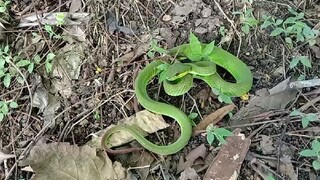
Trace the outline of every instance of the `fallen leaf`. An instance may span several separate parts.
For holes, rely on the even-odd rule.
[[[55,89],[65,98],[69,98],[71,96],[72,92],[72,85],[71,81],[73,80],[77,80],[79,77],[81,66],[84,62],[85,59],[84,54],[84,50],[86,46],[84,43],[77,43],[75,44],[68,44],[64,46],[61,50],[57,52],[54,60],[53,61],[52,84]]]
[[[0,163],[5,160],[8,159],[13,158],[16,156],[12,154],[6,154],[0,151]]]
[[[65,179],[72,179],[85,180],[92,179],[96,180],[115,179],[125,179],[126,175],[125,170],[119,163],[112,164],[112,161],[107,157],[105,153],[98,154],[95,148],[90,147],[86,145],[79,147],[75,145],[71,145],[68,143],[52,143],[50,144],[38,145],[33,148],[30,153],[28,157],[24,160],[20,162],[19,166],[25,166],[29,165],[35,173],[33,180],[37,180],[44,179],[48,180]]]
[[[251,98],[247,106],[241,108],[230,120],[230,125],[232,126],[244,124],[251,123],[252,118],[249,118],[260,114],[272,110],[284,109],[289,103],[295,99],[298,92],[296,89],[292,89],[289,85],[292,80],[293,82],[295,78],[290,77],[288,78],[269,90],[265,89],[262,89],[256,92],[256,96],[252,98]]]
[[[260,149],[261,149],[263,154],[266,154],[264,155],[275,153],[273,152],[277,149],[274,147],[273,148],[273,143],[272,139],[268,136],[264,135],[261,135],[261,139],[262,138],[260,142]]]
[[[72,13],[77,11],[81,8],[82,4],[81,0],[72,0],[71,3],[71,4],[69,8],[69,12]]]
[[[230,105],[225,106],[217,110],[204,118],[201,122],[197,124],[197,126],[193,128],[194,134],[195,135],[197,135],[199,130],[205,130],[208,125],[211,124],[216,124],[218,122],[226,115],[236,107],[234,104],[230,104]]]
[[[201,179],[199,175],[197,174],[195,170],[189,167],[187,168],[183,171],[178,179],[179,180],[199,180]]]
[[[136,113],[136,114],[124,119],[120,120],[118,123],[126,124],[134,126],[139,128],[145,132],[148,132],[144,134],[146,137],[147,133],[153,133],[159,130],[169,127],[169,124],[165,122],[161,115],[155,114],[147,110],[143,110]],[[122,145],[129,142],[133,140],[133,139],[130,134],[127,133],[122,131],[118,131],[120,132],[115,132],[108,140],[108,147],[113,147]],[[93,134],[92,140],[87,143],[91,145],[98,148],[101,148],[101,139],[103,134],[110,128],[114,126],[115,125],[110,125],[109,127],[95,134]]]
[[[247,154],[251,141],[250,139],[244,137],[244,135],[240,133],[240,129],[236,129],[233,133],[234,135],[226,138],[226,144],[223,145],[212,163],[207,170],[203,178],[204,179],[208,179],[231,180],[236,180],[238,176],[240,173],[240,169],[243,162]]]
[[[192,166],[197,159],[201,157],[203,159],[205,158],[208,153],[206,148],[203,143],[201,145],[194,149],[187,155],[185,159],[188,160],[184,162],[183,158],[181,157],[180,157],[179,163],[177,167],[177,173],[179,173],[187,168]]]

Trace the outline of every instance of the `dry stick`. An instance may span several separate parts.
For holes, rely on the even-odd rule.
[[[216,5],[220,11],[231,25],[237,35],[239,39],[239,44],[238,48],[237,57],[239,57],[241,45],[242,44],[242,40],[241,35],[238,31],[233,22],[225,13],[218,2],[215,0],[214,1]]]

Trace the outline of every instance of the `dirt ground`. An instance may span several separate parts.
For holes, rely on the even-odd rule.
[[[311,45],[307,42],[298,42],[294,36],[291,48],[285,35],[270,36],[275,27],[261,28],[264,15],[284,20],[292,16],[287,8],[292,8],[305,16],[298,22],[305,22],[311,29],[320,30],[320,1],[312,0],[307,1],[299,0],[290,1],[248,0],[165,0],[161,1],[153,0],[80,0],[58,1],[27,0],[21,1],[13,0],[7,6],[8,12],[0,14],[0,51],[5,52],[5,46],[9,46],[8,54],[1,53],[0,62],[6,62],[7,73],[11,74],[10,85],[5,86],[5,75],[1,76],[0,93],[0,103],[7,102],[9,110],[6,114],[3,104],[1,112],[4,116],[0,123],[0,179],[30,179],[41,170],[37,171],[42,164],[37,164],[45,155],[34,156],[30,154],[34,147],[52,143],[63,142],[79,147],[87,144],[103,130],[122,119],[132,116],[144,109],[136,100],[133,86],[135,78],[141,69],[154,59],[147,56],[152,38],[163,48],[169,49],[188,42],[190,30],[196,35],[201,42],[208,43],[214,40],[216,44],[236,56],[249,66],[253,75],[253,85],[248,94],[249,99],[237,98],[232,99],[235,107],[231,109],[232,117],[227,115],[213,124],[233,131],[238,127],[250,142],[241,162],[234,170],[239,172],[238,179],[266,179],[271,173],[274,179],[319,179],[318,171],[313,168],[313,158],[300,156],[299,152],[311,148],[311,142],[319,136],[318,120],[320,93],[319,85],[320,51],[320,37],[315,37],[315,43]],[[220,151],[217,141],[211,145],[207,142],[205,129],[198,135],[192,137],[187,146],[176,154],[160,157],[147,151],[125,154],[110,158],[112,162],[120,162],[128,179],[203,179]],[[148,88],[148,93],[152,98],[172,104],[189,114],[198,113],[195,123],[199,123],[202,119],[228,105],[220,102],[218,98],[204,82],[196,81],[187,96],[169,97],[157,82],[153,82]],[[170,126],[148,136],[152,142],[171,142],[179,137],[179,124],[166,118]],[[251,10],[254,18],[260,22],[252,26],[246,34],[242,27],[250,16],[243,17],[235,12],[243,13]],[[316,80],[309,87],[299,88],[289,88],[288,82],[294,82],[303,78]],[[312,67],[307,67],[301,62],[291,68],[293,57],[308,57]],[[56,25],[60,18],[51,14],[65,11],[63,25]],[[221,77],[230,81],[234,80],[226,71],[220,70]],[[304,115],[311,119],[306,128],[302,124]],[[303,115],[293,116],[289,114],[297,108]],[[19,163],[25,159],[32,156],[32,163]],[[140,147],[138,143],[134,141],[125,146]],[[220,166],[220,172],[229,168]],[[47,179],[55,177],[54,171]],[[5,57],[9,57],[10,61],[4,61]],[[34,67],[31,71],[31,62]]]

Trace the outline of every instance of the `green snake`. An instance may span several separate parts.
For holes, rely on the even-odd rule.
[[[199,61],[195,63],[183,63],[177,62],[176,66],[173,65],[168,68],[166,73],[166,77],[163,81],[165,91],[171,95],[178,96],[188,91],[191,87],[193,83],[193,78],[200,79],[204,81],[212,88],[220,90],[220,92],[230,96],[241,96],[248,92],[252,86],[253,78],[251,71],[242,61],[235,56],[219,47],[214,47],[213,51],[202,61]],[[136,140],[146,149],[160,155],[167,155],[176,153],[186,146],[192,134],[192,125],[191,121],[186,114],[179,109],[172,105],[156,101],[149,97],[147,91],[147,86],[152,79],[159,74],[159,66],[166,64],[163,60],[154,60],[143,69],[136,78],[134,86],[135,91],[138,102],[146,109],[154,113],[170,117],[178,122],[181,132],[180,136],[174,143],[167,145],[158,145],[151,142],[142,135],[139,130],[134,127],[123,125],[118,125],[111,128],[104,134],[101,141],[102,145],[107,151],[108,153],[115,154],[116,151],[110,149],[106,146],[108,138],[114,133],[118,131],[124,131],[130,133],[132,137]],[[216,71],[215,64],[227,70],[233,76],[237,83],[228,82],[222,79]],[[172,49],[169,51],[172,55],[179,54],[179,56],[186,57],[190,50],[189,44],[185,44]]]

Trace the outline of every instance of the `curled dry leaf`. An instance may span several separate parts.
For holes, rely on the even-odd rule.
[[[157,131],[168,127],[169,125],[164,120],[161,115],[158,115],[146,110],[143,110],[127,118],[120,120],[119,123],[127,124],[130,125],[138,127],[145,132],[148,132],[144,134],[147,135],[147,133],[153,133]],[[108,139],[108,147],[113,147],[121,145],[129,142],[133,139],[130,134],[120,131],[115,133]],[[97,133],[98,136],[93,136],[93,139],[89,142],[88,143],[98,148],[102,148],[101,147],[100,143],[102,135],[110,128],[115,125],[113,125]]]
[[[197,133],[196,131],[203,130],[205,130],[208,125],[211,124],[216,124],[218,122],[226,115],[236,107],[234,104],[230,104],[230,105],[225,106],[212,113],[206,117],[198,124],[197,125],[193,130],[194,130],[194,135],[198,134]]]
[[[75,145],[71,145],[67,143],[50,143],[52,144],[47,144],[35,146],[31,151],[28,157],[19,164],[22,166],[30,165],[35,173],[33,180],[40,180],[44,179],[48,180],[65,179],[70,179],[85,180],[92,179],[96,180],[115,179],[126,179],[126,174],[124,168],[123,169],[119,163],[112,164],[112,162],[104,153],[98,154],[95,148],[92,148],[86,145],[81,147]]]

